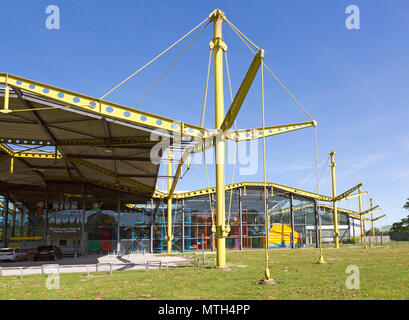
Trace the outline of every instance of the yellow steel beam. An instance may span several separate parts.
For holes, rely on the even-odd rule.
[[[110,189],[128,193],[141,194],[141,195],[150,196],[150,191],[149,193],[145,192],[140,188],[133,186],[125,186],[114,183],[93,179],[82,177],[80,181],[81,182],[92,184]]]
[[[386,217],[386,215],[383,215],[378,217],[374,219],[372,220],[375,221],[382,219]]]
[[[355,191],[362,186],[362,183],[359,183],[359,184],[350,189],[339,195],[334,198],[334,201],[340,201],[342,200],[353,193]]]
[[[194,145],[187,148],[184,152],[180,160],[179,161],[170,190],[168,190],[168,197],[173,197],[177,183],[181,174],[183,165],[188,158],[191,153],[196,153],[204,151],[214,146],[214,140],[211,138],[206,138],[208,139],[203,139],[198,142]]]
[[[70,91],[45,84],[13,75],[4,73],[0,73],[0,84],[7,85],[54,100],[64,104],[64,105],[73,107],[106,117],[113,118],[132,123],[156,129],[162,129],[175,134],[199,138],[207,137],[212,135],[214,131],[205,129],[200,127],[177,121],[113,103]]]
[[[350,217],[354,219],[361,220],[359,216],[359,213],[356,214],[358,215],[350,215]],[[362,221],[371,221],[371,219],[366,218],[362,217]]]
[[[338,201],[343,201],[352,199],[356,197],[361,196],[365,194],[368,194],[368,192],[367,191],[361,192],[354,194],[349,195]]]
[[[12,157],[14,156],[14,151],[9,147],[5,144],[4,143],[0,143],[0,149],[4,151],[6,153]]]
[[[298,123],[282,125],[275,126],[265,127],[263,131],[263,128],[245,129],[244,130],[230,131],[226,134],[227,139],[238,141],[244,141],[256,139],[259,139],[263,137],[263,132],[265,137],[276,135],[315,126],[318,124],[314,121],[315,122],[310,122]]]
[[[114,172],[90,162],[82,159],[76,158],[70,158],[70,161],[88,168],[95,171],[111,177],[117,180],[131,185],[138,188],[140,192],[149,193],[153,192],[153,188],[151,188],[143,184],[139,183],[132,179],[124,177],[118,177],[118,175]]]
[[[293,193],[298,195],[307,197],[322,201],[328,202],[332,202],[332,198],[328,196],[322,195],[315,193],[294,188],[274,183],[267,182],[267,187],[274,187],[282,190],[289,193]],[[212,194],[216,192],[216,188],[214,186],[213,188],[209,188],[175,194],[174,192],[171,197],[178,199],[205,195]],[[233,189],[242,187],[251,186],[263,187],[265,183],[261,182],[243,182],[227,185],[225,185],[225,191]],[[168,194],[156,192],[154,194],[154,198],[164,198],[168,197]]]
[[[352,217],[356,219],[359,219],[359,214],[358,212],[347,209],[342,208],[338,208],[338,211],[344,213],[345,213]],[[306,205],[305,205],[293,207],[293,210],[299,210],[313,206],[313,204],[308,204]],[[273,214],[281,214],[290,212],[290,208],[285,208],[287,209],[283,209],[276,211],[274,211]],[[332,211],[333,207],[329,205],[319,204],[318,206],[320,209],[325,208],[326,208]]]
[[[386,217],[386,215],[383,215],[378,217],[373,219],[373,220],[369,218],[362,217],[362,220],[365,221],[376,221],[382,219]],[[356,215],[349,214],[350,217],[356,219],[356,220],[360,220],[361,219],[358,212],[357,214],[356,212]]]
[[[55,142],[51,140],[41,139],[35,139],[25,137],[17,138],[4,137],[0,137],[0,142],[10,144],[35,145],[51,146],[55,146]],[[93,138],[89,139],[64,139],[58,140],[58,146],[78,146],[82,145],[87,146],[105,146],[107,141],[106,139],[98,138]],[[155,144],[159,141],[152,141],[150,136],[138,136],[136,137],[116,137],[111,138],[110,142],[110,146],[123,145],[130,145],[142,143],[148,143]]]
[[[360,213],[361,216],[377,211],[382,209],[378,206],[380,205],[378,205],[374,207]]]
[[[57,155],[54,153],[37,152],[33,152],[15,151],[7,145],[4,143],[0,143],[0,149],[6,152],[9,156],[17,158],[34,158],[41,159],[39,158],[46,159],[56,159],[54,158],[60,159],[62,158],[61,154],[58,153]]]
[[[62,157],[61,153],[56,155],[51,153],[33,152],[17,152],[15,153],[14,153],[13,157],[18,158],[26,158],[45,159],[61,159]]]
[[[255,56],[243,80],[239,89],[236,94],[234,99],[220,127],[221,130],[224,131],[229,130],[232,126],[234,122],[248,92],[259,69],[264,57],[264,50],[260,50]]]
[[[341,209],[340,207],[340,210],[343,210],[341,211],[350,215],[354,215],[359,216],[359,213],[355,211],[348,209],[343,208]],[[326,208],[330,210],[333,210],[333,206],[331,205],[320,204],[319,206],[322,208]]]

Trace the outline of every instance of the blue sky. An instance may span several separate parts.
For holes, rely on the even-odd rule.
[[[376,225],[390,224],[409,214],[401,208],[409,194],[409,135],[407,127],[409,92],[408,88],[409,76],[409,18],[409,3],[405,0],[388,1],[384,0],[328,0],[294,1],[283,0],[250,2],[238,1],[68,1],[56,0],[42,1],[3,0],[0,4],[0,15],[3,27],[0,55],[0,70],[89,95],[99,97],[208,16],[213,9],[220,8],[234,24],[254,42],[265,51],[265,62],[276,74],[318,122],[319,159],[323,159],[330,150],[334,150],[359,178],[389,218]],[[199,124],[208,58],[208,44],[212,36],[212,29],[210,25],[169,73],[137,108],[193,124]],[[314,136],[312,128],[267,138],[267,180],[297,187],[314,166]],[[107,98],[130,107],[137,102],[187,44],[186,40]],[[269,75],[265,74],[266,114],[266,126],[309,120]],[[224,37],[227,44],[233,92],[237,90],[252,59],[251,53],[225,24]],[[259,73],[236,121],[239,128],[261,127],[260,73]],[[179,184],[179,190],[199,189],[206,186],[203,166],[195,165]],[[50,4],[58,5],[61,12],[61,30],[47,30],[45,8]],[[346,30],[346,7],[352,4],[360,6],[361,30]],[[357,180],[337,161],[338,193],[357,184]],[[213,128],[213,81],[210,81],[205,127]],[[258,170],[253,176],[241,176],[236,172],[235,181],[263,181],[262,160],[260,156]],[[320,193],[330,194],[329,166],[320,180]],[[301,187],[314,191],[316,186],[313,174]],[[357,198],[341,205],[353,209],[357,209]],[[232,166],[226,168],[226,184],[231,182]],[[226,81],[225,88],[226,111],[230,101]],[[210,182],[214,183],[213,169],[209,166]],[[368,207],[368,200],[364,197],[364,206]],[[259,143],[259,155],[263,151]]]

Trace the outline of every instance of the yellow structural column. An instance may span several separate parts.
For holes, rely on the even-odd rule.
[[[168,198],[167,207],[167,237],[166,235],[167,243],[167,253],[170,254],[172,250],[172,242],[173,238],[172,229],[172,198],[170,197]],[[167,171],[168,179],[168,193],[169,195],[171,189],[172,183],[172,164],[173,154],[169,151],[167,155],[168,161]]]
[[[4,92],[4,108],[0,110],[0,112],[4,113],[8,113],[12,111],[9,108],[9,88],[8,81],[9,83],[8,75],[7,73],[6,78]]]
[[[366,250],[367,246],[366,248],[366,242],[364,238],[364,224],[362,214],[361,214],[363,210],[362,207],[362,201],[361,188],[358,189],[359,197],[359,205],[360,223],[361,239],[361,243]]]
[[[225,178],[224,174],[225,164],[225,142],[221,132],[215,137],[216,177],[216,247],[217,251],[216,268],[226,268],[226,240],[229,230],[227,230],[225,223]],[[215,129],[219,131],[225,116],[224,111],[223,75],[223,51],[227,51],[227,47],[222,38],[222,24],[224,17],[224,13],[220,10],[217,9],[210,14],[209,18],[214,24],[214,32],[213,39],[210,43],[210,48],[214,53],[214,75],[215,97]]]
[[[338,222],[337,205],[337,201],[335,200],[336,196],[336,174],[335,169],[336,165],[334,157],[336,152],[332,151],[330,153],[331,161],[330,165],[331,169],[332,183],[333,206],[333,225],[334,229],[333,234],[334,236],[335,248],[339,248],[339,235]]]
[[[4,91],[4,107],[3,111],[4,113],[8,113],[10,111],[9,108],[9,87],[10,86],[6,85]]]
[[[374,223],[373,214],[373,210],[371,213],[371,222],[372,226],[371,231],[370,243],[370,247],[373,248],[373,237],[375,236]],[[370,198],[370,209],[373,209],[373,200],[374,199]]]

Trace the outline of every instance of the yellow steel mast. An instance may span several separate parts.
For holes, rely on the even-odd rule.
[[[166,236],[167,242],[167,253],[170,254],[172,250],[172,242],[173,238],[172,229],[172,197],[170,196],[168,197],[167,206],[167,238]],[[169,151],[167,155],[168,161],[167,171],[168,177],[168,193],[169,195],[170,191],[172,184],[172,162],[173,156],[172,152]]]
[[[225,222],[225,182],[224,177],[225,155],[225,140],[221,131],[214,139],[215,146],[216,166],[216,237],[217,253],[216,268],[226,268],[226,239],[229,230],[226,229]],[[224,14],[221,10],[217,9],[211,13],[209,17],[210,21],[214,22],[214,32],[213,39],[210,43],[210,48],[214,53],[214,75],[215,97],[215,129],[220,130],[224,120],[224,105],[223,82],[223,51],[227,51],[227,47],[222,37],[222,25]]]
[[[373,248],[373,239],[374,238],[371,238],[375,236],[374,223],[373,212],[372,210],[371,212],[371,219],[372,227],[370,241],[370,247]],[[370,198],[370,207],[371,211],[373,208],[373,200],[374,199]]]
[[[334,160],[335,152],[331,150],[330,154],[331,158],[330,168],[331,167],[332,184],[333,198],[333,224],[334,230],[333,232],[334,236],[335,248],[339,248],[339,240],[338,219],[337,209],[336,190],[336,174],[335,169],[336,165]]]
[[[364,238],[364,225],[362,207],[362,199],[361,188],[358,189],[359,195],[359,205],[360,223],[361,239],[361,243],[366,250],[367,246],[366,248],[366,242]]]

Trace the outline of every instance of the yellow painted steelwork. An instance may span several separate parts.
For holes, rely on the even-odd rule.
[[[172,242],[173,238],[172,229],[172,197],[170,196],[168,197],[167,206],[167,233],[166,237],[167,241],[167,253],[170,254],[172,250]],[[172,181],[171,177],[172,175],[172,163],[173,162],[169,161],[173,159],[173,154],[170,152],[168,152],[167,156],[169,160],[167,165],[168,183],[168,195],[170,192]]]
[[[372,237],[375,236],[374,226],[373,213],[374,212],[372,209],[371,214],[371,227],[372,225],[371,232],[370,243],[370,247],[373,248],[373,244]],[[370,209],[374,208],[373,207],[373,200],[374,199],[370,198]]]
[[[289,124],[285,125],[273,126],[262,128],[247,129],[227,132],[227,139],[237,141],[245,141],[263,138],[263,131],[265,137],[267,137],[280,134],[298,130],[316,126],[316,121],[312,122],[308,122]]]
[[[381,209],[378,205],[374,207],[360,213],[360,215],[365,215],[376,211],[381,210]]]
[[[121,105],[102,100],[84,95],[31,80],[9,74],[0,73],[0,84],[7,85],[13,87],[45,97],[60,102],[69,107],[73,107],[104,116],[157,129],[161,129],[183,136],[199,138],[204,138],[212,135],[214,131],[174,120],[152,114],[132,108],[125,107]],[[12,113],[13,109],[7,109]],[[3,112],[7,110],[3,108]]]
[[[2,150],[12,157],[14,156],[14,153],[12,149],[5,144],[1,143],[0,144],[0,149]]]
[[[362,186],[362,183],[359,183],[359,184],[348,190],[334,198],[334,201],[340,201],[344,199],[350,195],[356,190]]]
[[[333,198],[328,196],[315,193],[291,187],[278,184],[277,183],[267,182],[266,186],[279,189],[289,193],[293,193],[298,195],[303,196],[309,197],[320,201],[331,202]],[[176,199],[180,199],[190,197],[202,195],[214,194],[217,188],[213,187],[209,188],[192,191],[180,193],[173,194],[172,197]],[[245,192],[246,187],[253,186],[260,187],[264,186],[264,182],[243,182],[225,185],[225,191],[231,190],[231,189],[243,187]],[[168,195],[162,192],[155,191],[153,198],[166,198]]]
[[[366,192],[365,190],[364,192],[353,194],[347,196],[342,199],[338,200],[340,201],[349,200],[359,196],[360,195],[368,194],[367,190]]]
[[[220,128],[223,132],[230,129],[234,122],[248,92],[259,69],[264,57],[264,51],[260,50],[255,56],[245,77],[241,84],[241,85],[225,117],[223,116],[224,120],[220,126]],[[221,32],[220,35],[221,38]]]
[[[41,145],[45,147],[50,146],[55,146],[55,142],[51,140],[44,139],[26,138],[28,137],[20,138],[0,137],[0,143],[6,144],[23,145],[27,146],[34,145]],[[62,139],[58,140],[58,145],[65,146],[106,146],[106,139],[99,138],[94,138],[90,139]],[[144,136],[140,137],[136,136],[137,137],[112,137],[110,141],[110,146],[123,145],[133,145],[141,143],[151,144],[155,144],[159,141],[152,141],[150,136]]]
[[[339,248],[339,240],[338,219],[337,209],[336,192],[336,174],[335,169],[336,165],[334,157],[336,152],[332,151],[330,153],[331,161],[330,165],[331,169],[332,185],[333,201],[332,199],[333,205],[333,222],[334,230],[333,232],[334,236],[335,248]]]
[[[2,111],[4,113],[8,113],[10,112],[9,107],[9,87],[7,83],[8,81],[8,77],[6,77],[5,89],[4,96],[4,109],[0,111]]]
[[[223,138],[216,137],[215,145],[216,171],[216,246],[217,250],[216,257],[216,268],[226,268],[226,244],[225,244],[228,231],[225,226],[225,182],[224,177],[225,155],[225,142]],[[224,14],[221,10],[216,10],[210,14],[209,18],[214,24],[214,30],[213,39],[210,43],[210,49],[213,50],[214,56],[214,76],[215,98],[215,130],[223,130],[221,129],[224,119],[224,104],[223,81],[223,51],[228,50],[222,36],[222,26]]]
[[[364,237],[364,226],[362,206],[362,197],[363,196],[359,195],[359,209],[360,223],[361,243],[365,249],[367,248],[366,243]],[[361,193],[360,187],[358,190],[359,193]]]
[[[70,158],[70,161],[86,167],[97,172],[102,173],[107,176],[114,178],[119,181],[126,183],[138,188],[139,190],[143,192],[149,193],[153,190],[152,189],[145,185],[137,182],[132,179],[124,177],[120,177],[114,172],[105,168],[99,166],[93,163],[77,158]]]

